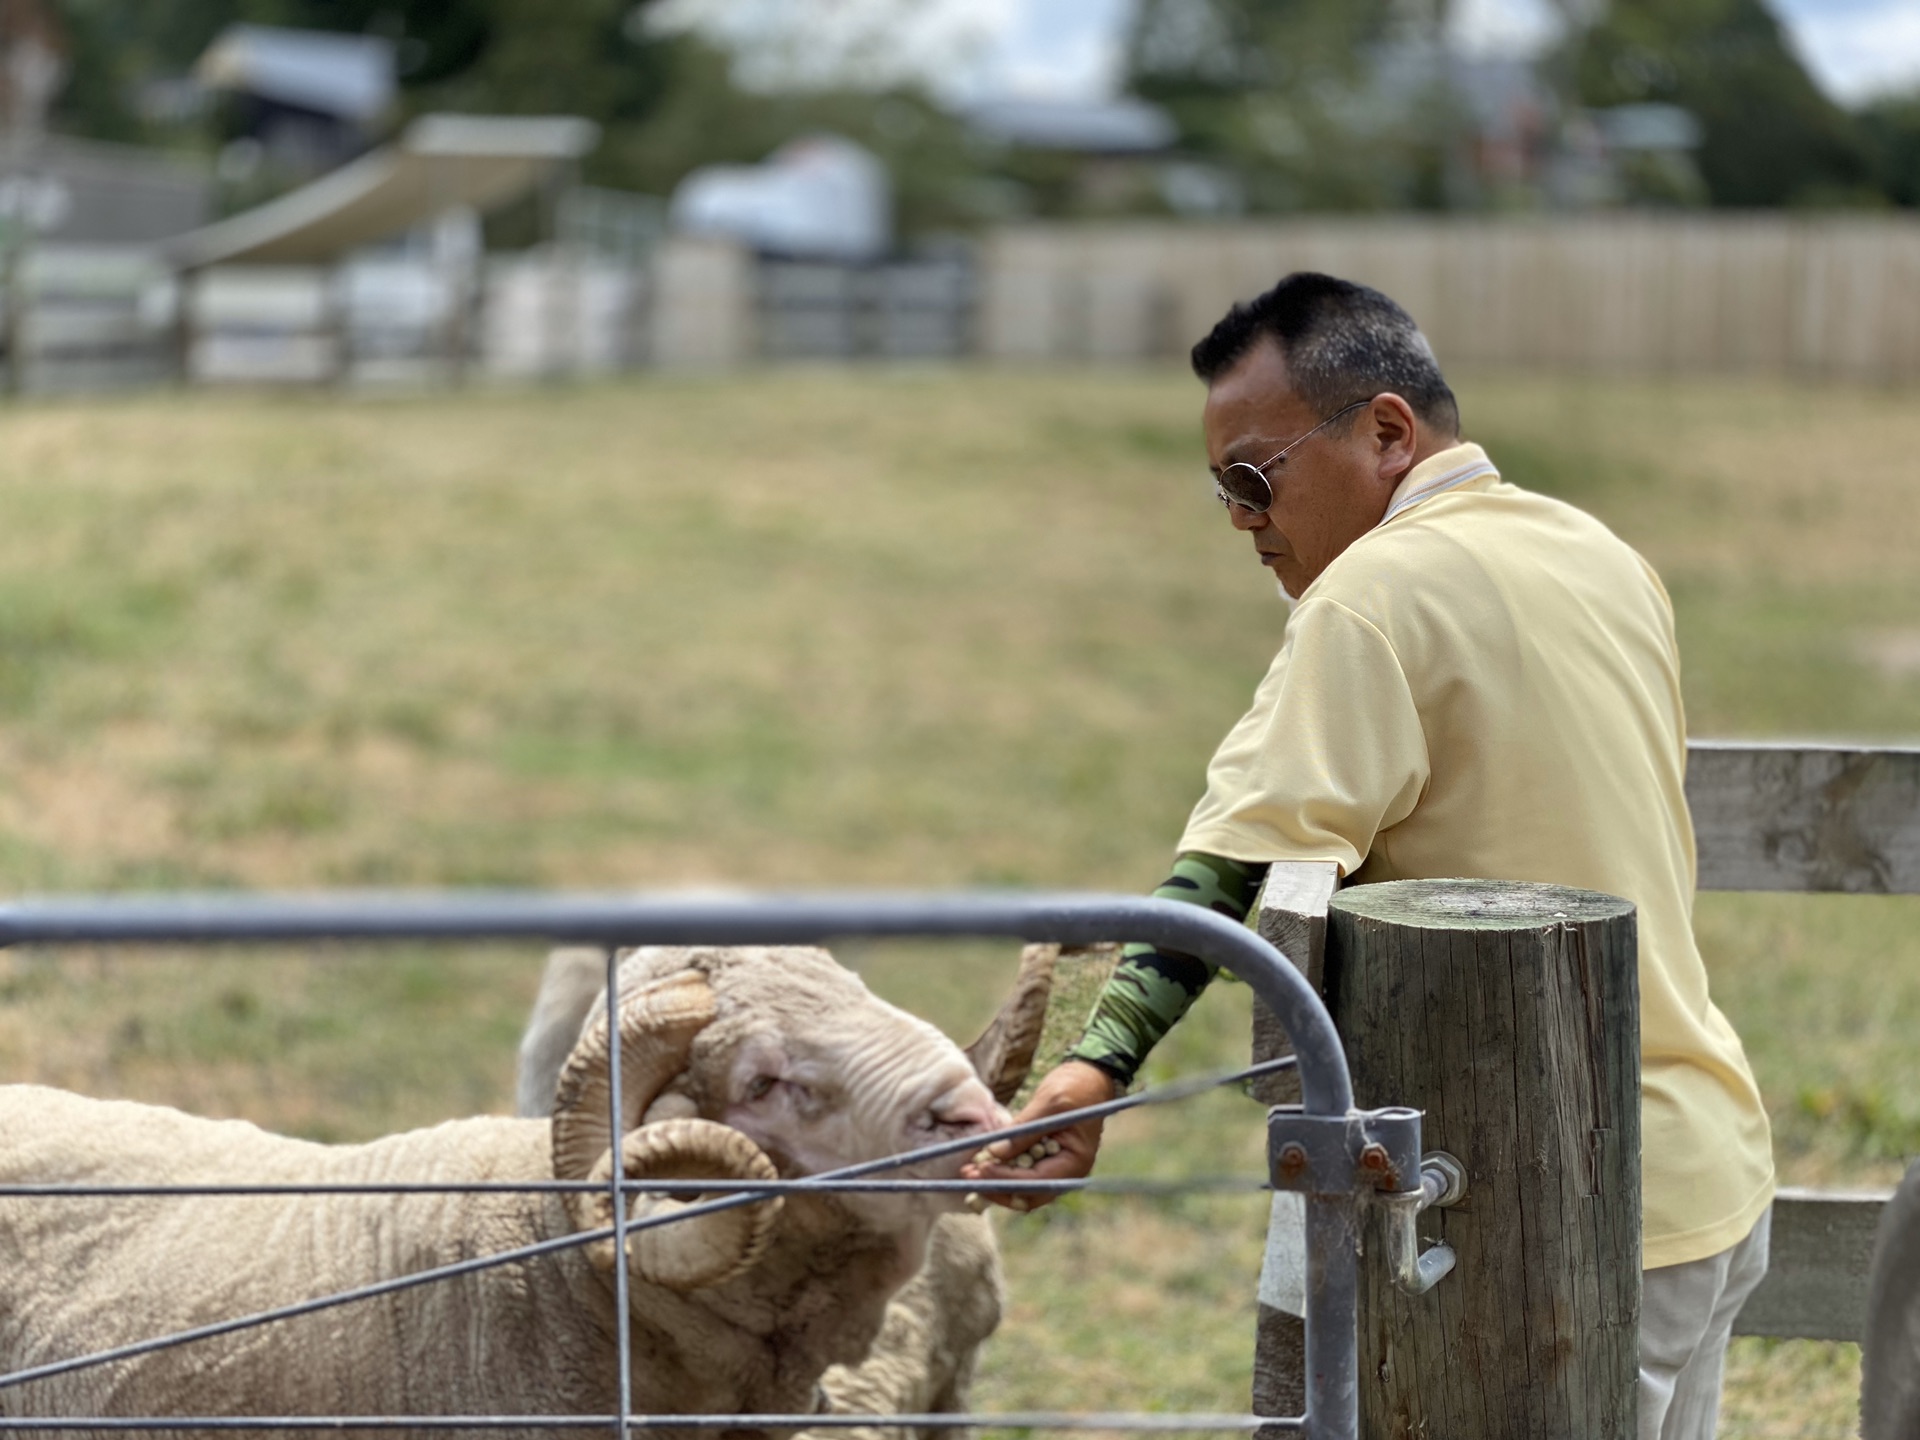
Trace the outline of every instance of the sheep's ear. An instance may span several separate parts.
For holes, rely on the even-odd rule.
[[[977,1073],[1002,1105],[1009,1102],[1018,1093],[1030,1072],[1045,1026],[1054,970],[1062,949],[1058,944],[1031,944],[1023,948],[1012,990],[991,1023],[966,1051]]]
[[[607,951],[594,947],[562,947],[550,951],[538,995],[520,1046],[516,1091],[516,1113],[522,1117],[543,1118],[551,1114],[561,1070],[580,1039],[587,1018],[596,1000],[605,993]]]

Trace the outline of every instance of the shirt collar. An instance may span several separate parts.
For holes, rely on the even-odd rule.
[[[1478,443],[1463,442],[1436,453],[1411,469],[1393,492],[1380,524],[1384,525],[1400,514],[1437,494],[1483,479],[1498,482],[1498,472]]]

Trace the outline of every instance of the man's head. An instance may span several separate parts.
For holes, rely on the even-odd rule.
[[[1290,595],[1298,595],[1349,545],[1381,520],[1394,488],[1414,465],[1457,441],[1459,409],[1427,342],[1404,310],[1376,290],[1324,275],[1299,271],[1248,303],[1237,304],[1192,351],[1193,369],[1209,388],[1202,422],[1210,465],[1216,474],[1236,461],[1260,467],[1284,450],[1287,454],[1264,471],[1274,499],[1265,514],[1235,504],[1227,507],[1235,527],[1250,532],[1262,559]]]

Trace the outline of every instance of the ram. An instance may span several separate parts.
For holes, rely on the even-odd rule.
[[[1006,1114],[965,1055],[929,1025],[881,1001],[819,949],[779,948],[645,949],[626,960],[620,1008],[622,1169],[632,1179],[768,1179],[811,1174],[989,1130]],[[612,1203],[599,1191],[0,1198],[0,1376],[606,1226]],[[618,1409],[613,1242],[603,1238],[244,1330],[11,1385],[0,1379],[0,1416],[609,1414]],[[645,1414],[813,1412],[828,1367],[866,1358],[895,1292],[916,1273],[951,1194],[790,1194],[637,1232],[628,1241],[633,1405]],[[35,1086],[0,1087],[0,1183],[125,1187],[518,1183],[611,1178],[609,1031],[602,1023],[590,1026],[565,1061],[550,1119],[466,1119],[357,1146],[323,1146],[158,1107],[87,1099]],[[682,1202],[654,1195],[635,1202],[636,1219],[676,1210]],[[959,1156],[897,1172],[940,1179],[958,1171]]]
[[[936,1220],[924,1264],[887,1305],[883,1327],[867,1355],[856,1363],[837,1365],[822,1378],[827,1406],[841,1414],[935,1413],[963,1410],[981,1345],[998,1328],[1005,1290],[993,1230],[984,1215],[947,1214]],[[583,1032],[604,1014],[606,952],[574,946],[552,952],[521,1046],[516,1092],[521,1115],[540,1115],[551,1108],[565,1060]],[[994,1020],[966,1052],[999,1103],[1010,1102],[1026,1078],[1045,1025],[1058,945],[1030,945],[1024,949],[1013,988]],[[842,1428],[830,1433],[848,1440],[863,1438]]]

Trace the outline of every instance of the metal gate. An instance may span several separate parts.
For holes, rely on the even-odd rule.
[[[1392,1262],[1408,1289],[1432,1284],[1452,1258],[1432,1250],[1411,1269],[1412,1215],[1445,1188],[1442,1180],[1423,1175],[1418,1111],[1354,1109],[1347,1063],[1327,1011],[1304,977],[1271,945],[1237,923],[1197,906],[1158,900],[1095,894],[837,894],[712,897],[422,893],[296,897],[71,898],[0,906],[0,945],[77,945],[529,940],[617,947],[645,944],[800,944],[859,937],[1004,937],[1078,945],[1118,939],[1149,942],[1213,961],[1250,985],[1286,1029],[1300,1076],[1303,1102],[1268,1112],[1269,1167],[1274,1188],[1304,1192],[1307,1218],[1306,1413],[1298,1417],[1077,1415],[1060,1413],[891,1415],[633,1415],[626,1265],[615,1265],[620,1414],[566,1415],[0,1418],[0,1431],[99,1431],[421,1429],[467,1430],[602,1429],[618,1434],[664,1428],[820,1429],[859,1426],[1261,1430],[1302,1433],[1316,1440],[1356,1440],[1356,1302],[1361,1208],[1384,1201],[1395,1223]],[[909,1184],[978,1188],[968,1183],[875,1180],[885,1170],[980,1146],[978,1135],[834,1172],[782,1182],[738,1182],[733,1193],[685,1207],[679,1216],[629,1220],[622,1202],[627,1193],[670,1189],[658,1180],[625,1181],[617,1165],[611,1180],[614,1224],[107,1351],[0,1375],[0,1391],[63,1373],[610,1238],[624,1255],[626,1235],[655,1223],[747,1204],[787,1189],[886,1189]],[[155,1193],[127,1188],[33,1185],[0,1187],[0,1194],[47,1196]],[[995,1132],[988,1140],[1057,1131],[1076,1117],[1073,1113]],[[607,973],[609,1014],[618,1014],[618,970],[610,952]],[[518,1191],[581,1189],[588,1181],[502,1186]],[[620,1095],[619,1045],[612,1045],[610,1096]],[[1090,1117],[1141,1102],[1129,1097],[1076,1114]],[[474,1186],[391,1186],[352,1189],[453,1191]],[[621,1140],[616,1102],[608,1121],[616,1155]],[[728,1186],[700,1180],[684,1187],[712,1194]],[[1027,1188],[1070,1187],[1080,1182],[1027,1182]]]

